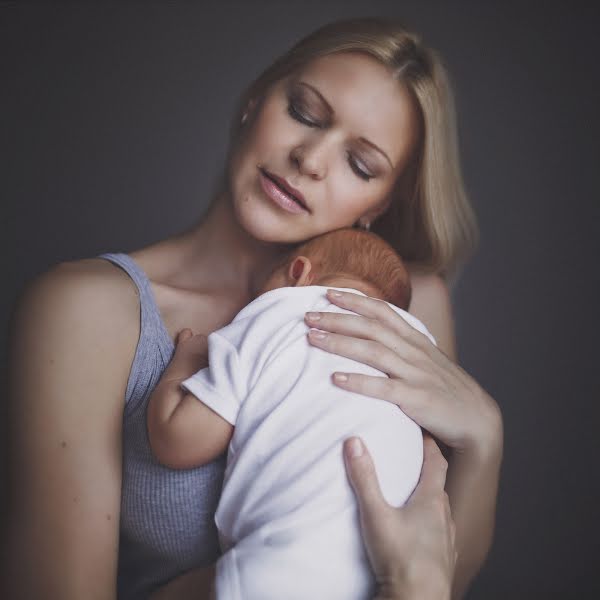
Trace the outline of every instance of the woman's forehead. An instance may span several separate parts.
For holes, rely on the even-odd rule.
[[[360,52],[341,52],[317,58],[306,64],[293,75],[291,80],[298,84],[305,84],[306,95],[318,104],[327,103],[333,112],[332,121],[348,129],[354,135],[365,138],[380,148],[387,154],[394,165],[403,163],[418,134],[418,120],[413,97],[403,83],[395,79],[388,68],[374,58]]]

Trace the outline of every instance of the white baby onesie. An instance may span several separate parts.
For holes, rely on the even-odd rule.
[[[389,503],[398,507],[407,501],[419,479],[423,455],[422,434],[419,426],[391,403],[343,390],[330,382],[333,371],[357,372],[386,378],[382,371],[310,345],[305,337],[309,329],[303,318],[306,311],[326,311],[354,314],[327,301],[325,286],[278,288],[265,293],[246,306],[229,325],[209,335],[209,366],[185,381],[182,385],[235,427],[229,447],[223,489],[215,517],[223,553],[216,567],[216,592],[218,600],[367,600],[374,596],[374,582],[362,541],[356,500],[346,475],[342,451],[343,440],[359,434],[372,454],[383,495]],[[423,324],[408,313],[390,304],[405,320],[435,343]],[[355,289],[335,288],[363,295]]]

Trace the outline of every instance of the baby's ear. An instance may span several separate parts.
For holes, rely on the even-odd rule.
[[[311,260],[304,256],[298,256],[293,259],[288,270],[288,278],[292,281],[294,286],[307,286],[311,284],[313,279]]]

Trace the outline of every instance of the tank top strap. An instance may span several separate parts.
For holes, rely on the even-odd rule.
[[[105,253],[98,257],[109,261],[125,271],[137,287],[140,303],[140,331],[139,338],[127,385],[125,402],[127,412],[132,410],[146,399],[148,394],[154,387],[171,358],[174,350],[174,345],[162,318],[154,297],[148,276],[129,255],[122,253]]]

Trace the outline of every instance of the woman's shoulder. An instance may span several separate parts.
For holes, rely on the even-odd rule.
[[[406,264],[410,276],[412,291],[409,312],[420,320],[435,338],[438,346],[448,356],[454,360],[456,359],[456,346],[454,330],[454,325],[450,293],[446,281],[437,273],[428,272],[414,265]]]
[[[428,305],[435,304],[438,308],[441,304],[446,307],[450,307],[450,295],[448,285],[442,276],[436,273],[427,270],[414,263],[406,263],[406,267],[409,274],[412,289],[411,302],[411,313],[414,306],[418,307],[422,305]]]
[[[85,573],[95,586],[109,591],[115,580],[122,465],[121,446],[124,401],[129,373],[136,348],[139,314],[135,289],[116,268],[101,260],[88,259],[57,264],[32,280],[22,293],[11,322],[10,363],[10,425],[12,450],[9,454],[15,476],[10,486],[15,499],[26,499],[15,512],[10,545],[15,549],[16,562],[24,560],[60,574],[62,589],[52,597],[66,597],[66,590],[78,589],[76,597],[90,597],[88,580],[66,582],[73,572]],[[43,597],[39,577],[27,590],[37,590],[18,597]],[[68,551],[68,563],[54,550],[57,536]]]
[[[119,332],[120,339],[130,331],[134,336],[139,323],[139,298],[135,285],[124,271],[102,259],[93,258],[58,263],[30,281],[23,291],[16,305],[13,322],[18,331],[24,328],[38,327],[54,335],[61,331],[61,337],[76,337],[85,333],[103,336]]]
[[[23,292],[20,300],[39,302],[67,302],[70,308],[82,302],[87,306],[117,304],[137,303],[137,290],[130,278],[124,271],[106,260],[98,258],[90,258],[58,263],[30,281]]]

